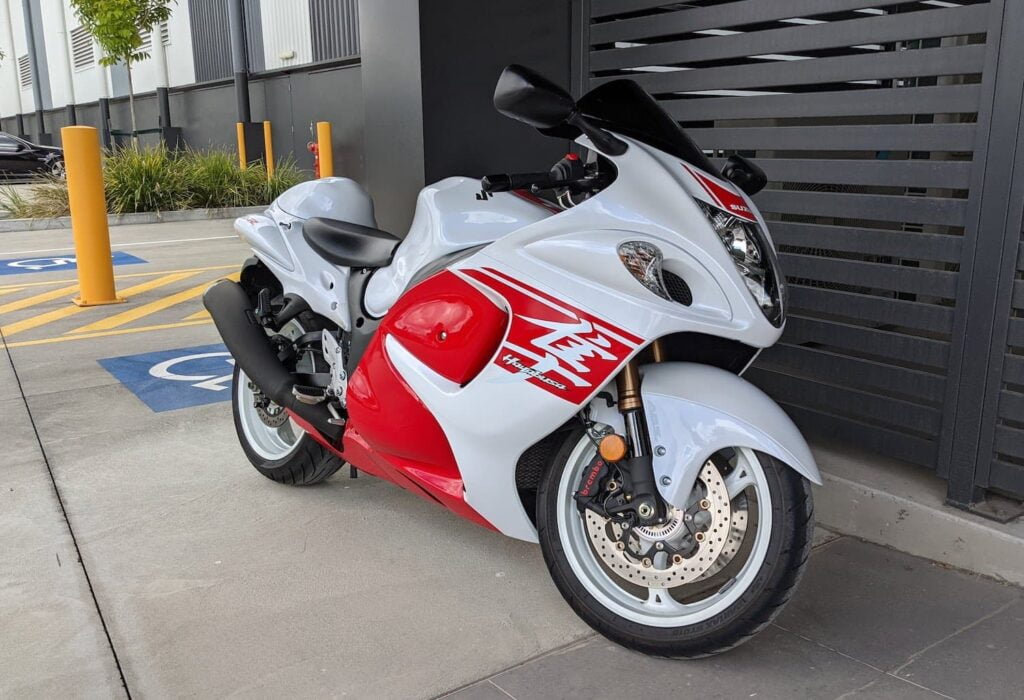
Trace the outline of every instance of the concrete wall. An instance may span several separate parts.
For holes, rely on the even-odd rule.
[[[567,0],[519,0],[514,3],[483,3],[476,0],[446,0],[443,4],[422,0],[420,11],[425,178],[428,183],[453,175],[479,176],[496,172],[545,171],[567,152],[568,141],[542,136],[535,129],[501,115],[493,108],[493,90],[503,67],[515,62],[535,69],[566,89],[570,89],[571,3]]]
[[[375,201],[378,225],[398,236],[404,236],[411,221],[416,197],[424,183],[423,138],[423,117],[421,95],[419,6],[414,0],[360,0],[359,9],[362,44],[362,85],[365,108],[365,134],[364,141],[367,166],[366,184]]]
[[[109,95],[122,93],[110,79],[110,70],[97,64],[103,54],[94,41],[92,65],[75,69],[71,60],[70,33],[81,24],[69,0],[32,0],[32,6],[39,14],[43,43],[39,52],[45,52],[46,73],[43,81],[48,85],[52,108],[56,109],[71,103],[87,103]],[[163,76],[154,55],[134,65],[132,71],[136,91],[142,93],[153,90],[159,85],[167,84],[174,86],[191,84],[195,79],[187,2],[172,4],[172,14],[168,24],[169,44],[165,46],[167,77]],[[0,0],[0,48],[6,55],[0,70],[0,115],[27,114],[36,109],[31,88],[20,89],[17,82],[17,57],[27,53],[24,17],[21,0]],[[8,8],[10,36],[7,31]]]
[[[299,167],[311,170],[314,162],[305,147],[310,138],[309,122],[323,120],[332,122],[336,172],[363,182],[365,169],[362,146],[364,109],[361,92],[361,69],[357,63],[338,65],[314,71],[299,70],[266,74],[253,80],[250,86],[253,119],[257,121],[268,119],[272,122],[275,155],[278,160],[292,155]],[[217,83],[183,89],[172,89],[170,96],[172,124],[182,128],[186,142],[190,147],[235,150],[235,102],[233,85],[226,80]],[[158,109],[155,92],[137,96],[136,107],[140,127],[144,128],[157,125]],[[111,99],[111,128],[125,132],[131,126],[127,98]],[[56,109],[44,113],[46,127],[59,144],[59,131],[67,122],[65,109]],[[99,112],[97,102],[77,106],[79,124],[99,126]],[[5,116],[0,122],[0,130],[16,132],[14,117]],[[34,133],[33,120],[26,118],[26,126]],[[155,137],[145,136],[143,142],[152,142]]]

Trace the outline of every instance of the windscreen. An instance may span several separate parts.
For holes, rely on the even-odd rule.
[[[580,99],[577,105],[578,110],[597,125],[641,142],[680,158],[691,165],[712,173],[718,172],[709,160],[673,118],[664,111],[654,98],[632,80],[622,79],[606,83],[589,92]]]

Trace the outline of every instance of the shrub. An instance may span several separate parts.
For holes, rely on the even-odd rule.
[[[46,175],[35,180],[32,187],[26,192],[10,186],[0,188],[0,210],[7,212],[12,218],[53,218],[69,215],[68,195],[66,183],[62,178]]]
[[[187,181],[179,158],[162,145],[135,150],[130,147],[117,148],[105,158],[103,170],[104,184],[109,212],[115,214],[138,212],[165,211],[179,209],[188,197]]]
[[[274,175],[268,181],[265,168],[259,163],[241,171],[234,154],[217,150],[174,153],[162,145],[137,150],[129,147],[117,148],[104,158],[103,173],[108,211],[114,214],[167,211],[194,208],[219,208],[266,205],[286,190],[302,181],[306,177],[291,159],[285,159],[276,166]],[[17,218],[43,218],[68,215],[66,181],[49,176],[36,180],[27,195],[11,187],[0,188],[0,209]]]

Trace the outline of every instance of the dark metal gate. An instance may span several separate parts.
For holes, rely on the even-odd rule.
[[[638,81],[718,159],[736,153],[755,157],[769,175],[770,186],[755,199],[770,222],[790,284],[790,317],[782,343],[763,354],[748,376],[775,397],[805,430],[856,443],[887,455],[930,467],[949,480],[949,500],[962,505],[977,500],[987,488],[1024,498],[1024,251],[1021,222],[1024,191],[1021,107],[1024,61],[1024,3],[1019,0],[695,0],[574,0],[574,86],[577,92],[624,75]]]

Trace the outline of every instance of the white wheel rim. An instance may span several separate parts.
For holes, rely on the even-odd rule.
[[[238,384],[235,388],[239,415],[243,433],[249,446],[262,458],[269,461],[278,461],[288,457],[297,449],[304,430],[289,416],[281,426],[275,427],[266,424],[255,407],[256,394],[250,386],[250,381],[243,371],[239,368]]]
[[[596,448],[588,438],[584,437],[569,456],[558,487],[557,531],[570,567],[579,582],[606,609],[635,623],[666,628],[692,625],[717,615],[731,606],[747,591],[761,567],[767,553],[772,527],[770,493],[762,465],[752,450],[737,448],[737,466],[726,481],[730,498],[734,499],[748,486],[754,486],[758,507],[758,521],[753,544],[740,571],[717,591],[698,601],[684,604],[677,601],[663,588],[648,588],[646,598],[640,598],[628,591],[602,567],[590,544],[584,524],[573,495],[585,468],[596,455]]]

